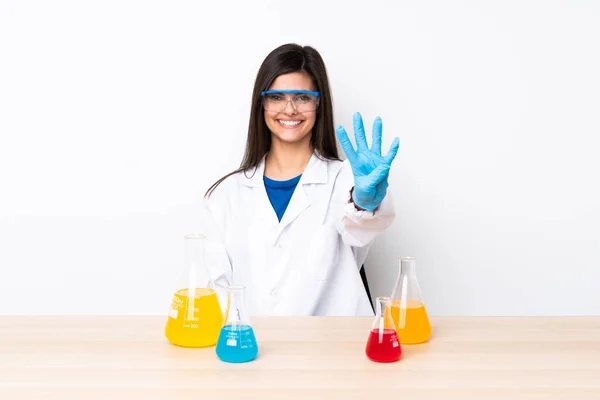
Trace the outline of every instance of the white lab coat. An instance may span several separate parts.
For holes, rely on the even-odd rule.
[[[281,315],[294,316],[317,315],[340,316],[372,316],[373,312],[359,273],[360,269],[375,238],[391,224],[395,214],[389,192],[376,212],[358,211],[349,201],[354,179],[349,162],[323,160],[313,154],[295,190],[280,223],[268,198],[263,182],[264,158],[255,170],[233,175],[222,182],[205,202],[205,216],[204,227],[209,237],[223,244],[230,264],[218,266],[215,280],[246,286],[246,306],[250,315]]]

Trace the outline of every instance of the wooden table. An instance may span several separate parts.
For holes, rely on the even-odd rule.
[[[430,398],[490,399],[537,398],[600,399],[600,317],[476,318],[463,317],[432,318],[434,335],[429,343],[403,347],[403,360],[393,364],[375,364],[365,357],[364,348],[372,319],[359,317],[257,318],[252,320],[259,343],[259,358],[248,364],[225,364],[216,359],[215,349],[186,349],[170,345],[163,336],[164,317],[20,317],[0,316],[0,399],[176,399],[362,399],[375,400],[376,396],[395,395],[389,399]]]

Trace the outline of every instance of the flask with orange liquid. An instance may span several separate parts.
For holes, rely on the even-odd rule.
[[[401,257],[398,276],[391,296],[392,300],[391,312],[398,335],[401,344],[413,344],[422,343],[428,341],[431,335],[432,331],[429,319],[422,297],[421,291],[416,274],[416,257]]]
[[[185,269],[179,285],[173,296],[165,328],[165,335],[172,344],[185,347],[206,347],[216,345],[219,334],[223,321],[223,315],[213,280],[211,278],[205,257],[207,236],[199,234],[185,235]]]

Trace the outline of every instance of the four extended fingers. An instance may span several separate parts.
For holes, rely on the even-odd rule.
[[[355,162],[359,153],[363,151],[369,151],[361,115],[358,111],[353,117],[355,137],[357,147],[356,151],[345,130],[341,125],[336,130],[337,135],[343,149],[347,157],[351,163]],[[372,136],[373,136],[371,152],[375,153],[376,155],[381,156],[382,130],[382,121],[380,117],[376,117],[373,124],[373,129]],[[396,137],[391,145],[387,155],[383,158],[385,163],[390,167],[397,154],[399,149],[399,138]]]

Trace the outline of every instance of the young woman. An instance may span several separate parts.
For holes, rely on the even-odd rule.
[[[374,315],[359,272],[371,245],[378,235],[391,224],[395,216],[391,200],[387,194],[389,169],[400,144],[396,137],[385,157],[381,153],[382,122],[378,117],[374,122],[372,146],[368,146],[360,114],[354,114],[354,127],[357,146],[356,151],[343,127],[338,127],[337,136],[348,160],[342,162],[338,157],[333,121],[332,99],[325,66],[320,54],[312,47],[286,44],[272,51],[260,67],[254,86],[245,155],[239,168],[214,183],[206,193],[205,207],[211,220],[209,234],[224,245],[231,267],[220,276],[229,282],[247,286],[247,306],[251,315]]]

